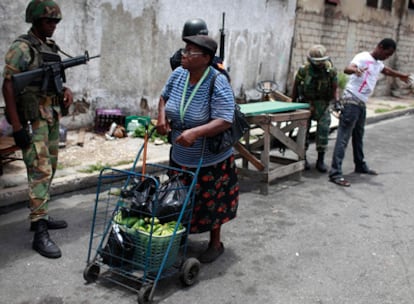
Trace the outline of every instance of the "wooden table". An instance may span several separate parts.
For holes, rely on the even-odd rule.
[[[304,168],[305,148],[305,142],[308,118],[310,117],[309,105],[306,103],[292,103],[276,101],[267,101],[244,104],[240,104],[241,110],[245,115],[251,126],[250,130],[245,134],[243,142],[235,144],[236,154],[242,161],[238,169],[240,175],[260,182],[260,191],[263,195],[268,193],[268,187],[271,182],[277,179],[291,175],[299,179]],[[261,128],[263,135],[256,141],[251,143],[251,136],[257,128]],[[278,149],[274,149],[274,142],[280,143],[286,148],[285,153],[277,153]],[[295,136],[289,136],[292,132]]]
[[[15,156],[14,155],[16,151],[20,150],[20,148],[16,146],[13,137],[0,137],[0,175],[4,174],[3,173],[3,164],[4,164],[11,161],[18,160],[22,160],[22,159]]]

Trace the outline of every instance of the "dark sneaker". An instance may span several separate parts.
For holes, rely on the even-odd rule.
[[[216,260],[224,251],[224,247],[222,243],[220,243],[220,247],[218,248],[214,248],[213,246],[209,246],[207,250],[203,253],[201,255],[198,259],[201,263],[210,263]]]
[[[64,229],[65,228],[68,226],[67,222],[63,220],[56,220],[49,216],[49,218],[47,221],[47,226],[48,230]],[[31,222],[30,229],[30,231],[36,231],[38,223],[39,222]]]

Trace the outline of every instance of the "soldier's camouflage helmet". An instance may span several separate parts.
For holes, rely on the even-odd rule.
[[[32,0],[28,5],[26,9],[26,14],[25,21],[28,23],[33,23],[37,20],[43,18],[47,18],[54,19],[60,21],[62,18],[62,16],[60,8],[56,2],[52,0]]]
[[[319,63],[329,60],[329,56],[326,55],[326,48],[322,45],[318,44],[311,47],[308,52],[308,59],[313,63]]]
[[[195,19],[190,19],[185,22],[182,33],[182,38],[184,37],[198,35],[208,35],[208,30],[207,25],[205,21],[199,18],[193,18]]]

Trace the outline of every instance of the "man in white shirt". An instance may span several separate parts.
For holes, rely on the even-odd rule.
[[[379,42],[375,49],[371,52],[364,51],[355,55],[350,64],[344,69],[344,73],[351,75],[346,86],[342,97],[342,101],[344,108],[341,113],[331,167],[329,174],[329,180],[338,185],[347,187],[350,186],[350,182],[344,179],[342,172],[342,162],[344,158],[347,145],[352,135],[353,155],[356,173],[375,175],[379,174],[374,170],[369,168],[364,159],[363,146],[363,139],[366,116],[366,103],[369,96],[373,93],[379,74],[381,73],[388,76],[397,77],[408,84],[409,80],[409,74],[402,73],[385,66],[383,61],[392,56],[396,49],[396,43],[393,39],[387,38]]]

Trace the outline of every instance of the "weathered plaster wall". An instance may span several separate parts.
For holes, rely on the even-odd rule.
[[[296,0],[236,0],[230,1],[202,0],[75,0],[73,1],[58,1],[63,11],[63,19],[56,31],[54,37],[63,50],[73,55],[80,55],[87,49],[91,55],[101,54],[101,58],[91,61],[88,65],[75,67],[67,71],[67,82],[74,91],[78,99],[84,98],[92,103],[92,111],[96,108],[122,108],[126,114],[140,114],[141,97],[146,98],[154,116],[160,92],[171,71],[168,58],[180,47],[184,46],[181,37],[182,28],[185,21],[190,18],[197,17],[203,18],[208,24],[210,35],[218,41],[222,19],[222,12],[226,13],[225,28],[226,38],[225,49],[226,53],[225,64],[229,69],[236,94],[242,86],[246,89],[254,88],[257,82],[263,80],[276,80],[283,89],[285,85],[289,67],[289,60],[294,24]],[[0,16],[3,20],[0,26],[0,57],[3,58],[8,46],[18,34],[26,32],[31,25],[24,23],[24,12],[28,0],[5,0],[0,5]],[[2,59],[0,66],[1,70],[4,64]]]
[[[414,71],[414,10],[406,10],[408,0],[395,0],[392,12],[366,7],[365,1],[343,1],[337,6],[327,5],[324,0],[209,0],[82,0],[64,1],[60,0],[64,20],[59,25],[54,37],[63,50],[73,55],[80,55],[87,49],[91,55],[101,54],[101,58],[92,61],[87,65],[72,68],[67,73],[68,83],[75,93],[78,100],[84,99],[91,103],[90,113],[97,108],[122,108],[126,114],[141,114],[147,110],[145,100],[149,103],[149,113],[154,117],[161,88],[170,74],[169,58],[178,48],[184,45],[181,39],[182,26],[187,19],[200,16],[207,22],[211,36],[218,41],[222,19],[222,12],[226,12],[226,23],[225,64],[229,69],[234,90],[237,95],[241,87],[247,90],[253,89],[259,80],[276,80],[281,91],[290,91],[294,73],[306,57],[307,51],[312,44],[319,43],[325,44],[338,70],[342,71],[354,54],[363,50],[371,50],[379,40],[385,37],[391,37],[397,40],[398,46],[397,53],[386,62],[390,66],[406,72]],[[31,25],[24,23],[24,13],[28,0],[7,0],[0,3],[0,57],[3,58],[8,47],[18,34],[25,33]],[[377,86],[376,95],[389,94],[393,79],[383,77]],[[4,61],[0,60],[0,70]]]

